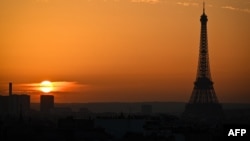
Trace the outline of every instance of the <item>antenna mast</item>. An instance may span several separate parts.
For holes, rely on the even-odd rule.
[[[205,2],[203,0],[203,13],[205,13]]]

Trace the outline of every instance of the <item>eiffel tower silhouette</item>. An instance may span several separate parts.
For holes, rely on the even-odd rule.
[[[203,2],[203,13],[200,18],[201,25],[200,40],[199,54],[198,65],[196,80],[194,83],[194,86],[191,97],[189,101],[186,105],[185,110],[183,114],[183,116],[187,117],[202,118],[214,117],[215,118],[220,118],[223,114],[222,108],[218,101],[213,85],[213,81],[212,81],[209,63],[208,45],[207,32],[207,23],[208,19],[206,14],[205,13],[205,5]]]

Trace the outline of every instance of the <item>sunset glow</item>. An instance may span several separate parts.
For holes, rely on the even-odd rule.
[[[52,91],[53,89],[53,84],[49,81],[46,80],[46,81],[41,82],[40,86],[40,90],[45,93],[48,93]]]

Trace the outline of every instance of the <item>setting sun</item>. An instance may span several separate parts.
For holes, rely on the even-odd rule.
[[[45,93],[48,93],[52,91],[53,89],[53,84],[49,81],[45,80],[47,81],[42,81],[40,85],[40,90]]]

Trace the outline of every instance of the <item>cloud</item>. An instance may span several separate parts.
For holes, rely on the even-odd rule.
[[[199,4],[198,3],[194,3],[193,1],[193,3],[187,2],[178,2],[175,4],[183,6],[199,6]]]
[[[237,10],[237,9],[231,6],[224,6],[221,8],[232,10]]]
[[[245,12],[250,13],[250,9],[241,9],[241,11]]]
[[[221,8],[230,10],[243,12],[250,13],[250,9],[243,9],[231,6],[222,6]]]
[[[53,88],[52,92],[60,93],[71,92],[80,92],[88,89],[90,86],[86,84],[82,84],[77,82],[63,81],[54,81],[56,82],[52,82]],[[13,93],[15,93],[19,94],[24,93],[31,94],[41,92],[40,87],[41,89],[41,84],[39,83],[24,83],[22,84],[15,84],[13,87]]]
[[[89,87],[90,86],[86,84],[82,84],[77,82],[72,82],[63,81],[59,82],[51,82],[53,83],[54,91],[59,92],[64,92],[77,91],[81,91]]]

